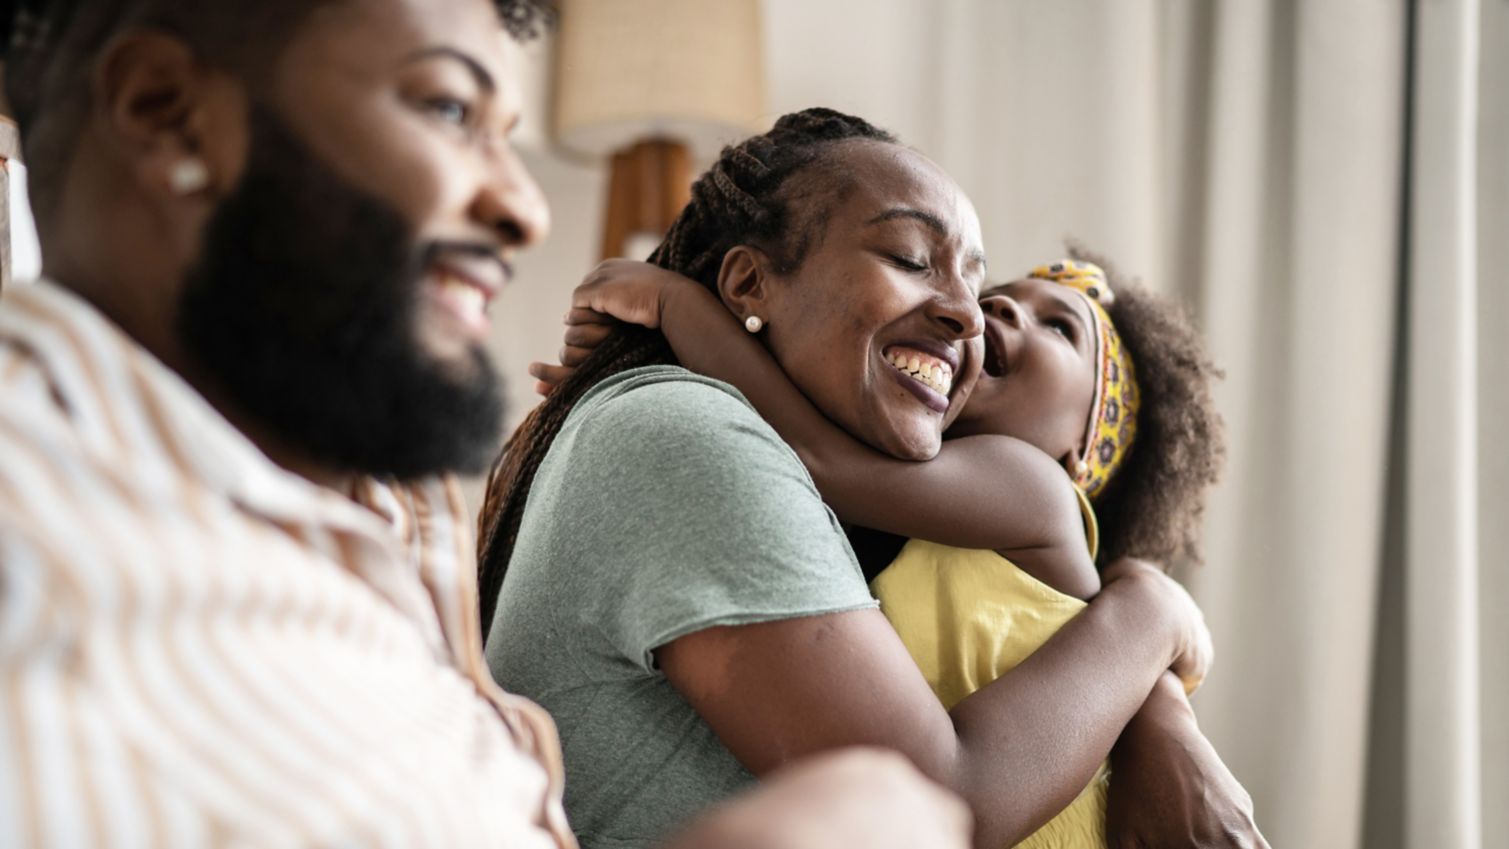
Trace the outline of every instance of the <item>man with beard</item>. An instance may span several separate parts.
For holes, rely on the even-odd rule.
[[[31,0],[0,5],[8,98],[23,130],[47,280],[9,290],[0,309],[0,846],[569,846],[554,726],[537,707],[497,690],[480,657],[472,539],[452,474],[481,469],[498,442],[502,408],[497,378],[482,350],[487,306],[509,280],[512,255],[545,235],[546,204],[506,142],[518,108],[503,62],[510,35],[539,25],[538,2],[460,0]],[[963,809],[891,756],[859,754],[800,769],[690,828],[683,845],[800,846],[962,846],[967,829]]]

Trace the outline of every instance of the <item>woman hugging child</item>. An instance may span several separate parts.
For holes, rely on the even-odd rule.
[[[766,324],[760,315],[736,316],[705,287],[654,265],[609,260],[591,274],[573,296],[561,366],[533,366],[543,392],[565,377],[606,335],[615,320],[661,329],[683,366],[734,385],[798,452],[824,498],[843,522],[905,540],[899,552],[867,535],[860,556],[884,552],[870,587],[943,705],[949,707],[1022,662],[1080,610],[1102,587],[1097,566],[1127,555],[1168,564],[1199,559],[1198,537],[1204,494],[1217,477],[1223,455],[1222,425],[1210,395],[1215,370],[1194,327],[1180,310],[1074,251],[1074,258],[1035,268],[1021,279],[987,288],[979,296],[986,332],[961,364],[950,349],[921,340],[893,345],[882,353],[897,378],[897,389],[953,417],[938,457],[926,462],[906,462],[874,450],[828,421],[793,385],[755,338]],[[1020,845],[1027,847],[1105,847],[1107,764],[1067,808]]]

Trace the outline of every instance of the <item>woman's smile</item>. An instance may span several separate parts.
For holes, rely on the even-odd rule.
[[[884,350],[883,356],[895,378],[930,409],[941,414],[947,412],[951,402],[949,397],[953,386],[953,377],[958,365],[958,354],[951,347],[917,342],[890,345]]]

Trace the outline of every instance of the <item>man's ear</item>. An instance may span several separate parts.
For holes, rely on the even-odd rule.
[[[762,250],[748,245],[740,245],[731,249],[725,254],[717,282],[717,291],[724,305],[743,323],[751,318],[759,318],[762,326],[771,320],[771,312],[767,301],[772,277],[770,259]]]
[[[98,61],[94,80],[96,104],[130,173],[151,193],[181,197],[221,194],[236,182],[247,151],[246,101],[238,83],[206,67],[183,41],[165,33],[148,30],[124,31],[109,42]]]

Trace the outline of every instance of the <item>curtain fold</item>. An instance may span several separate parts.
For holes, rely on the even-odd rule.
[[[1482,833],[1484,847],[1509,847],[1509,747],[1509,610],[1509,451],[1504,448],[1509,429],[1509,334],[1504,331],[1504,317],[1509,315],[1509,283],[1503,272],[1509,268],[1509,2],[1482,3],[1479,12],[1478,137],[1477,158],[1478,271],[1477,310],[1479,526],[1479,634]]]
[[[1357,846],[1363,807],[1373,616],[1381,546],[1394,321],[1403,89],[1403,10],[1366,2],[1276,3],[1219,5],[1213,23],[1214,63],[1201,261],[1179,289],[1196,292],[1213,350],[1230,375],[1219,396],[1230,427],[1228,476],[1212,502],[1207,536],[1209,565],[1188,576],[1212,623],[1226,665],[1198,706],[1207,730],[1261,804],[1260,821],[1276,846]]]
[[[1406,845],[1462,849],[1482,846],[1479,633],[1477,303],[1479,222],[1477,172],[1479,95],[1480,9],[1477,0],[1418,3],[1415,9],[1407,279],[1408,347],[1404,385],[1408,403],[1406,451],[1405,585],[1406,589],[1405,816]]]

